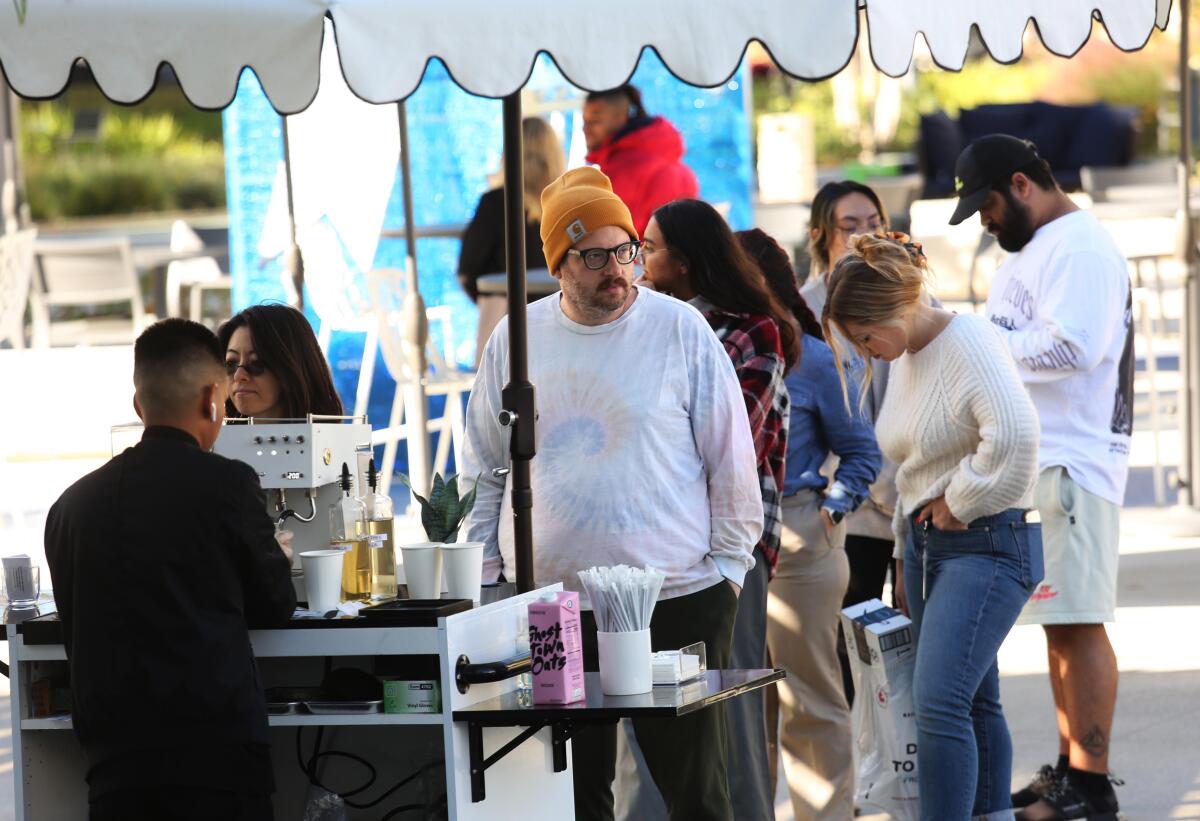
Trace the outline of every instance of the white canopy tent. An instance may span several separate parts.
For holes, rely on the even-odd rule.
[[[610,0],[600,21],[588,19],[589,6],[545,0],[513,0],[500,4],[478,0],[110,0],[17,0],[0,8],[0,58],[12,89],[26,98],[47,98],[61,93],[76,59],[86,59],[102,91],[115,102],[134,103],[153,91],[160,64],[169,62],[190,101],[202,108],[223,108],[233,100],[241,70],[252,67],[275,108],[284,115],[304,110],[317,94],[325,17],[331,18],[342,69],[350,89],[369,103],[389,103],[406,98],[417,88],[429,59],[440,57],[460,87],[474,94],[499,99],[522,88],[540,51],[548,52],[571,83],[589,90],[611,89],[629,79],[645,46],[654,48],[671,71],[687,84],[712,87],[723,83],[736,71],[749,40],[761,40],[783,72],[812,81],[834,75],[849,62],[858,38],[863,6],[873,60],[882,72],[896,77],[908,71],[916,36],[923,35],[937,64],[952,71],[962,68],[973,26],[997,61],[1010,62],[1020,58],[1024,33],[1031,20],[1049,50],[1067,57],[1091,37],[1093,18],[1100,20],[1114,44],[1127,51],[1144,47],[1155,26],[1165,27],[1171,0],[745,0],[698,5],[691,0]]]
[[[716,0],[702,5],[689,0],[609,0],[600,16],[584,3],[538,0],[246,0],[15,0],[0,5],[0,61],[12,89],[26,98],[50,98],[63,92],[76,59],[86,60],[104,95],[119,103],[135,103],[153,91],[161,64],[170,64],[185,94],[197,107],[218,109],[232,102],[242,69],[253,68],[273,106],[283,115],[306,110],[318,91],[322,49],[335,46],[349,90],[370,103],[400,102],[417,88],[429,60],[440,57],[457,83],[471,94],[504,98],[505,179],[521,179],[520,92],[540,52],[548,53],[571,83],[591,91],[613,88],[630,78],[644,48],[653,48],[671,72],[686,83],[711,87],[725,82],[738,68],[749,40],[760,40],[783,71],[800,79],[817,80],[837,74],[853,55],[864,19],[873,62],[887,75],[902,75],[909,69],[917,36],[923,36],[936,63],[954,71],[964,65],[973,27],[993,57],[1005,63],[1019,59],[1030,22],[1049,50],[1070,57],[1088,40],[1098,19],[1114,44],[1125,51],[1143,48],[1156,27],[1165,28],[1171,0]],[[512,488],[520,589],[533,588],[529,463],[534,454],[535,394],[526,374],[524,249],[520,186],[506,190],[512,374],[503,399],[512,427]],[[335,43],[325,43],[325,19],[330,19]]]

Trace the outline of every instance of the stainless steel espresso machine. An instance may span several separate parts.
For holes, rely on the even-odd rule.
[[[228,418],[213,448],[218,454],[247,463],[256,471],[267,497],[267,511],[277,523],[286,516],[282,528],[295,533],[291,545],[294,553],[328,547],[331,539],[329,507],[339,499],[342,464],[348,465],[355,482],[354,493],[361,493],[362,470],[359,455],[370,456],[371,428],[364,416],[309,416],[304,419],[288,421],[274,419]],[[305,598],[299,560],[292,574],[299,598]]]

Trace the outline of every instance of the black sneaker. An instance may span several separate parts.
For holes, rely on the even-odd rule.
[[[1051,789],[1065,779],[1065,772],[1061,772],[1053,765],[1048,764],[1041,767],[1027,786],[1011,795],[1013,807],[1017,809],[1031,805],[1049,793]]]
[[[1124,816],[1120,813],[1115,793],[1110,790],[1106,795],[1090,795],[1081,790],[1064,777],[1043,796],[1039,799],[1047,804],[1055,813],[1042,821],[1072,821],[1079,819],[1086,821],[1124,821]],[[1015,813],[1017,821],[1031,821],[1026,814],[1028,807]]]

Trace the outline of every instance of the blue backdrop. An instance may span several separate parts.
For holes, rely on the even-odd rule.
[[[472,217],[479,196],[488,188],[487,178],[499,168],[502,148],[501,102],[472,96],[456,85],[440,62],[431,63],[418,90],[407,100],[414,214],[417,225],[466,222]],[[654,53],[645,53],[632,80],[642,91],[647,111],[665,116],[683,133],[687,146],[685,161],[699,178],[702,199],[730,204],[729,219],[735,229],[750,227],[753,167],[747,73],[744,68],[722,87],[706,90],[684,84],[668,72]],[[253,72],[245,71],[234,103],[223,112],[231,265],[234,310],[263,301],[283,299],[280,280],[282,259],[260,261],[257,248],[278,164],[282,161],[281,119],[270,106]],[[458,362],[470,366],[475,356],[476,309],[459,287],[456,276],[459,241],[455,239],[421,239],[416,245],[421,294],[428,306],[451,305]],[[567,83],[548,59],[540,60],[527,87],[545,101],[564,101],[568,141],[573,133],[582,93]],[[336,385],[347,406],[353,406],[362,352],[362,336],[335,333],[329,352]],[[369,416],[377,428],[387,422],[394,385],[380,359],[372,388]],[[404,268],[406,251],[403,239],[381,241],[373,266]],[[403,227],[403,210],[399,177],[388,208],[384,229]],[[396,469],[404,470],[402,447]],[[321,320],[309,310],[315,329]],[[435,405],[430,412],[435,417],[442,411]]]

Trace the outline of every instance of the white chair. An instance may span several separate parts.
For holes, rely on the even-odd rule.
[[[7,343],[14,349],[23,349],[25,345],[25,314],[32,280],[34,244],[37,232],[34,228],[25,231],[0,235],[0,347]]]
[[[1145,200],[1163,199],[1170,200],[1177,196],[1178,174],[1178,163],[1174,158],[1137,163],[1120,167],[1083,166],[1080,170],[1081,187],[1096,203],[1119,202],[1135,202]]]
[[[189,288],[189,305],[188,318],[194,321],[201,321],[204,292],[212,290],[230,291],[232,287],[232,277],[222,272],[216,259],[211,256],[200,256],[206,247],[199,235],[184,220],[175,220],[172,225],[170,240],[170,250],[176,254],[193,253],[198,255],[193,258],[174,260],[168,264],[166,274],[167,315],[174,317],[181,316],[181,292],[184,287]]]
[[[368,279],[375,316],[378,323],[378,339],[386,367],[397,384],[387,427],[373,431],[372,444],[385,444],[380,476],[381,492],[387,493],[393,474],[398,443],[408,438],[409,433],[405,410],[405,396],[416,378],[407,363],[404,348],[405,327],[401,307],[404,291],[404,272],[393,269],[380,269],[369,272]],[[427,370],[421,380],[425,396],[445,396],[445,408],[442,417],[428,420],[427,432],[440,434],[433,462],[433,470],[444,475],[447,469],[449,453],[452,447],[456,465],[461,466],[465,436],[465,413],[462,400],[474,385],[475,372],[459,368],[454,362],[454,340],[451,322],[452,314],[449,306],[436,306],[426,310],[428,321],[439,326],[442,344],[440,349],[433,344],[434,334],[430,334],[426,348]]]
[[[35,244],[35,268],[30,300],[33,317],[35,346],[70,346],[77,345],[132,344],[139,333],[157,317],[146,312],[128,237],[76,240],[38,240]],[[52,314],[64,309],[74,309],[75,318],[59,318]],[[106,306],[126,306],[120,315],[103,311]]]

